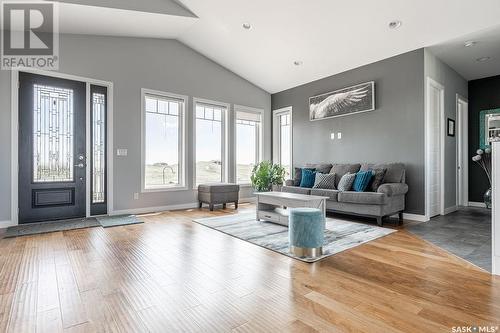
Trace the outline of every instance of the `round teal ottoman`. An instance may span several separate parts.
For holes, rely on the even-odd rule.
[[[317,257],[322,255],[322,247],[324,239],[325,221],[324,213],[320,209],[312,208],[292,208],[289,213],[289,240],[290,252],[295,255],[301,257]]]

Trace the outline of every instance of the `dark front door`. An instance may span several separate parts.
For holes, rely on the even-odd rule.
[[[19,223],[25,223],[82,217],[86,216],[86,142],[85,134],[86,128],[86,83],[26,73],[19,73],[19,188]]]

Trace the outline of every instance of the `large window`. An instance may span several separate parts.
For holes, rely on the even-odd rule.
[[[227,106],[225,105],[195,100],[195,134],[196,138],[195,161],[195,184],[219,182],[225,181],[225,122],[227,110]]]
[[[256,111],[236,110],[236,124],[235,128],[236,136],[236,179],[238,183],[245,184],[249,184],[251,174],[253,167],[261,160],[261,124],[262,112]]]
[[[143,142],[143,190],[162,190],[172,188],[185,187],[184,166],[184,111],[187,97],[165,93],[155,92],[143,89],[143,106],[144,110],[143,114],[144,127]]]
[[[274,161],[284,167],[288,176],[291,176],[292,162],[292,138],[291,134],[292,130],[292,112],[291,107],[282,109],[273,112],[273,141]]]

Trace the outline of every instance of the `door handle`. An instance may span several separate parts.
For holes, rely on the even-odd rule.
[[[80,163],[73,165],[77,167],[80,168],[85,168],[85,164],[83,163]]]

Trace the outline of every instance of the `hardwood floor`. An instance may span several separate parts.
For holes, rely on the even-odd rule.
[[[453,326],[500,325],[500,280],[403,230],[312,264],[303,263],[191,222],[193,218],[235,213],[230,209],[211,212],[207,210],[176,211],[143,217],[147,223],[115,228],[93,228],[0,240],[0,332],[176,332],[181,331],[212,332],[451,332]],[[239,209],[255,209],[250,204]]]

